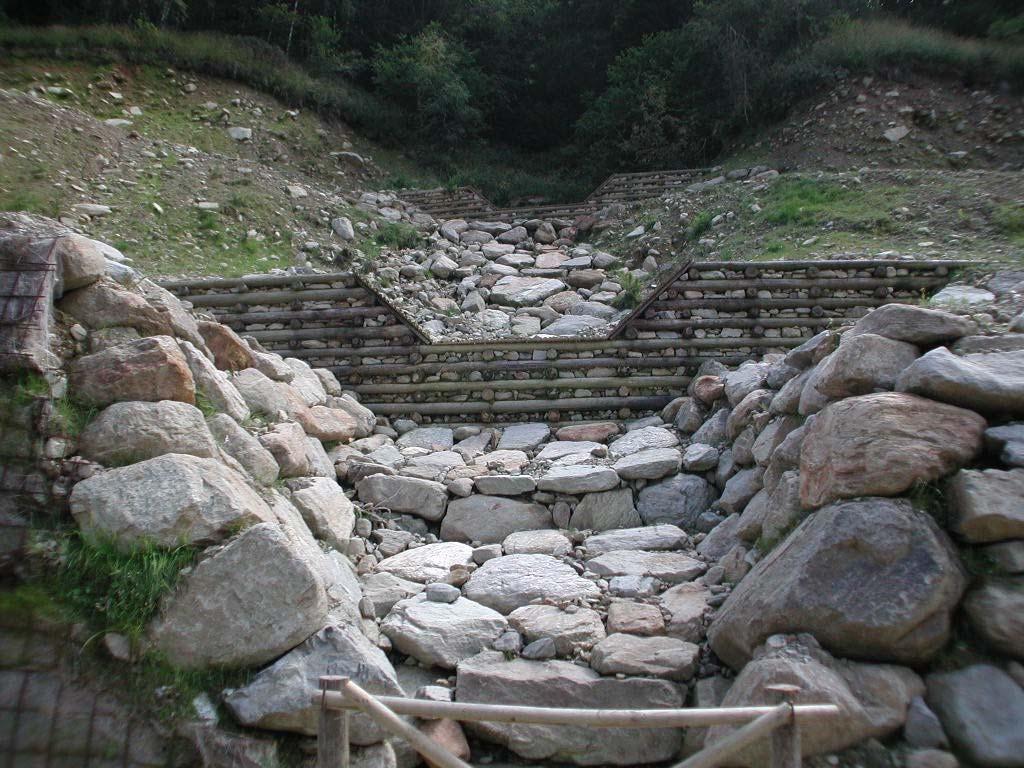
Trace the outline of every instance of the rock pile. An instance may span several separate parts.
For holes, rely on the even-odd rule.
[[[399,308],[433,338],[456,340],[509,337],[604,335],[625,313],[618,298],[624,292],[623,278],[614,271],[621,266],[618,257],[575,242],[577,231],[572,221],[533,219],[508,223],[457,219],[442,222],[428,238],[428,247],[382,254],[364,276],[390,303]],[[633,273],[630,279],[648,283],[653,275]]]
[[[576,424],[556,429],[546,424],[433,426],[373,416],[328,371],[274,354],[189,311],[189,307],[147,282],[127,289],[105,276],[105,265],[68,246],[61,266],[77,285],[59,301],[68,325],[63,351],[70,395],[99,411],[81,435],[52,445],[53,472],[86,539],[101,537],[123,549],[189,544],[203,550],[147,628],[144,646],[183,668],[250,667],[254,673],[248,685],[222,693],[227,708],[242,726],[312,735],[318,714],[309,696],[321,674],[344,674],[374,693],[483,702],[587,707],[648,708],[762,703],[768,683],[799,682],[801,701],[833,700],[845,713],[844,728],[810,727],[803,733],[806,753],[834,752],[871,738],[900,736],[907,750],[953,750],[981,766],[1022,765],[1023,687],[1024,458],[1024,344],[1007,335],[1009,351],[985,352],[969,318],[901,304],[879,308],[848,329],[824,332],[791,351],[729,369],[706,363],[680,397],[655,416],[632,421]],[[529,761],[629,765],[664,761],[727,735],[728,728],[683,734],[676,730],[594,731],[505,724],[473,724],[474,753],[492,759],[504,748]],[[352,727],[360,761],[379,766],[415,765],[416,759],[361,716]],[[931,670],[961,619],[993,661]],[[999,691],[999,710],[978,726],[978,689]],[[994,565],[982,578],[968,567],[980,554]],[[450,723],[444,737],[466,745],[461,727]],[[756,749],[741,759],[747,765],[764,764]]]

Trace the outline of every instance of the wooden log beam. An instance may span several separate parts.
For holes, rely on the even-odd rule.
[[[348,387],[361,395],[408,394],[431,392],[448,393],[487,390],[504,391],[564,389],[612,389],[622,387],[630,389],[667,388],[682,390],[689,384],[689,376],[634,376],[632,377],[529,379],[521,379],[486,381],[445,381],[402,384],[359,384]]]
[[[276,291],[254,291],[239,293],[191,295],[186,298],[196,307],[230,307],[236,305],[286,304],[294,302],[303,302],[318,301],[327,302],[366,298],[370,295],[365,288],[321,289],[286,290]]]
[[[391,403],[378,403],[364,402],[367,408],[380,415],[389,415],[418,413],[424,415],[511,414],[525,414],[603,410],[617,410],[623,408],[639,411],[660,411],[674,396],[667,396],[630,397],[560,398],[556,400],[519,400],[486,402],[480,401],[453,402]]]

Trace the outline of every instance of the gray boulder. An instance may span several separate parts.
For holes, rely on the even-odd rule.
[[[619,478],[615,471],[608,467],[584,465],[555,466],[538,479],[538,488],[543,491],[549,491],[557,493],[578,494],[606,491],[618,486]]]
[[[354,506],[334,479],[318,477],[289,481],[289,487],[292,491],[291,500],[314,535],[340,551],[344,552],[352,535],[355,522]]]
[[[97,415],[82,432],[79,441],[79,451],[86,459],[110,466],[130,464],[171,453],[207,458],[217,457],[217,448],[200,411],[195,406],[175,401],[166,400],[156,402],[125,402],[112,404]]]
[[[359,501],[389,509],[393,512],[414,514],[428,521],[438,521],[444,516],[448,499],[447,489],[440,482],[409,477],[375,474],[364,478],[356,484]]]
[[[377,570],[389,573],[402,579],[423,584],[444,579],[454,565],[467,566],[473,562],[472,557],[473,549],[466,544],[455,542],[440,542],[402,551],[377,563]]]
[[[374,608],[374,615],[379,618],[384,618],[391,610],[396,603],[416,595],[424,591],[424,585],[419,583],[400,578],[386,571],[372,573],[363,578],[361,585],[363,595],[370,600]]]
[[[669,523],[691,531],[696,528],[698,518],[711,507],[716,495],[714,489],[703,477],[684,473],[646,486],[638,493],[637,510],[645,525],[653,525]]]
[[[817,370],[815,386],[819,392],[827,397],[835,399],[870,393],[874,391],[892,389],[901,373],[920,356],[918,348],[912,344],[887,338],[875,334],[865,333],[844,339],[836,351],[825,359]]]
[[[475,494],[464,498],[455,499],[450,502],[440,528],[440,537],[446,541],[501,543],[509,534],[519,531],[537,530],[552,527],[551,512],[545,507],[536,503],[517,500],[502,496],[490,496]]]
[[[556,530],[529,530],[511,533],[503,540],[502,544],[505,554],[545,554],[557,557],[565,555],[572,550],[572,542],[563,534]]]
[[[464,593],[468,598],[500,612],[506,614],[539,598],[545,598],[557,601],[572,601],[580,599],[592,599],[599,596],[600,590],[593,582],[582,578],[568,565],[550,556],[545,555],[525,554],[505,556],[486,561],[472,575],[464,587]]]
[[[844,335],[844,339],[864,334],[875,334],[886,338],[926,347],[949,342],[977,332],[977,325],[966,317],[942,311],[904,304],[887,304],[872,311],[857,321],[853,328]]]
[[[682,696],[677,686],[669,681],[635,678],[619,679],[602,677],[594,671],[567,661],[506,661],[499,652],[486,652],[460,663],[455,697],[461,702],[583,708],[677,708],[682,706]],[[568,762],[580,765],[618,765],[631,766],[668,760],[677,753],[681,740],[681,731],[677,729],[598,729],[575,727],[481,723],[468,726],[477,735],[505,746],[526,760]]]
[[[588,570],[605,578],[630,575],[652,576],[664,582],[672,584],[691,581],[704,573],[707,567],[704,563],[685,554],[677,552],[653,552],[633,550],[616,550],[590,559],[585,563]]]
[[[988,578],[980,587],[969,592],[964,600],[963,606],[972,629],[988,646],[1001,654],[1024,661],[1024,578],[1018,577]]]
[[[591,535],[585,539],[584,546],[591,557],[610,552],[622,550],[636,550],[659,551],[681,549],[689,543],[689,539],[685,532],[676,526],[664,524],[641,527],[611,530]]]
[[[324,675],[344,675],[369,692],[380,695],[402,696],[403,692],[392,666],[382,651],[376,647],[353,625],[332,623],[322,628],[273,664],[262,671],[247,686],[225,692],[224,703],[239,723],[248,727],[313,735],[317,733],[319,708],[312,700],[311,694],[319,689],[319,678]],[[365,715],[353,714],[349,737],[355,745],[367,745],[381,741],[386,734]]]
[[[675,448],[655,448],[641,451],[621,458],[612,466],[622,479],[631,480],[641,479],[654,480],[678,473],[682,462],[682,456],[679,450]]]
[[[603,492],[586,494],[576,506],[570,519],[570,528],[581,530],[602,531],[621,528],[632,528],[642,526],[643,522],[634,505],[632,489],[624,488]]]
[[[397,441],[397,445],[402,448],[420,448],[430,451],[446,451],[451,450],[454,444],[454,434],[452,429],[445,427],[423,427],[413,429],[400,436]]]
[[[261,445],[258,439],[242,427],[230,416],[224,413],[219,413],[211,417],[207,422],[207,426],[221,450],[236,461],[258,483],[265,486],[271,485],[277,480],[279,468],[273,454]]]
[[[655,426],[651,426],[629,431],[609,445],[609,455],[613,458],[618,459],[652,449],[670,448],[679,444],[679,438],[672,430]]]
[[[1024,537],[1024,469],[1003,470],[971,470],[963,469],[956,473],[948,483],[950,516],[950,528],[967,541],[973,543],[988,543]]]
[[[450,603],[429,601],[426,595],[419,595],[397,603],[381,625],[381,630],[394,644],[397,649],[426,665],[454,669],[459,662],[488,648],[507,627],[508,623],[502,615],[491,609],[465,598],[459,598]]]
[[[922,396],[986,413],[1024,415],[1024,350],[1002,353],[955,355],[942,346],[929,352],[917,360],[902,373],[895,386],[898,391],[911,392]]]
[[[70,496],[70,510],[86,538],[110,538],[125,552],[144,542],[171,548],[186,544],[206,545],[221,541],[240,527],[276,520],[270,508],[246,483],[243,477],[214,459],[178,454],[168,454],[146,461],[94,475],[76,484]]]
[[[241,423],[250,417],[250,410],[244,399],[225,372],[221,370],[194,346],[186,341],[178,341],[194,380],[197,396],[204,398],[212,408],[231,417]]]
[[[325,587],[308,550],[302,549],[287,536],[276,523],[254,525],[223,547],[212,551],[192,569],[175,592],[164,598],[158,617],[150,623],[148,635],[153,645],[174,666],[189,669],[208,667],[242,667],[263,664],[288,651],[325,624],[329,608]]]
[[[642,637],[628,634],[619,633],[610,635],[595,646],[591,656],[591,667],[603,675],[639,675],[683,682],[691,679],[695,675],[700,649],[696,644],[669,637]]]
[[[958,751],[963,752],[972,763],[989,768],[1021,768],[1024,764],[1024,730],[1020,727],[1024,720],[1024,689],[1011,677],[996,667],[988,664],[978,664],[956,671],[929,675],[926,679],[927,689],[926,701],[939,717],[948,736]]]
[[[528,605],[516,609],[509,614],[508,619],[510,625],[523,636],[528,644],[543,638],[549,638],[554,642],[556,654],[566,656],[572,655],[578,648],[588,650],[605,637],[605,629],[600,614],[596,611],[586,608],[568,610],[552,605]]]
[[[832,504],[808,518],[788,538],[762,559],[731,593],[711,626],[709,637],[713,650],[729,665],[740,669],[764,638],[780,632],[809,632],[831,652],[848,657],[922,664],[934,656],[949,639],[951,616],[967,584],[959,560],[945,535],[928,515],[915,511],[909,501],[871,498]],[[828,589],[822,589],[818,574],[828,574]]]
[[[516,450],[529,451],[536,448],[550,437],[550,429],[547,424],[535,423],[508,426],[503,430],[496,448],[498,450]]]

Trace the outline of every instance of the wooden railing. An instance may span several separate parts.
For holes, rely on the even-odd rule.
[[[317,768],[350,768],[349,728],[351,711],[357,710],[366,714],[380,727],[394,736],[405,740],[432,765],[441,768],[473,768],[398,715],[430,719],[607,728],[670,728],[739,725],[743,726],[725,738],[710,745],[671,768],[715,768],[761,739],[770,738],[771,768],[799,768],[801,764],[800,724],[820,718],[833,718],[841,713],[835,704],[794,704],[799,688],[791,685],[768,686],[767,691],[777,702],[771,706],[638,710],[557,708],[458,702],[440,702],[370,694],[346,677],[326,676],[320,678],[320,691],[313,695],[313,701],[320,706],[317,748]]]

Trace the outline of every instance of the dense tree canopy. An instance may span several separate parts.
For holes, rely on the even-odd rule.
[[[0,0],[0,18],[28,24],[137,24],[188,30],[210,30],[255,37],[279,48],[318,77],[341,79],[372,89],[403,110],[410,130],[400,138],[445,151],[474,141],[581,158],[602,168],[678,165],[712,157],[728,137],[784,110],[792,101],[836,74],[841,64],[807,54],[817,42],[848,20],[883,14],[959,33],[1019,42],[1024,41],[1024,16],[1016,0],[595,0]]]

